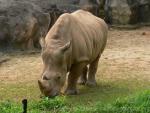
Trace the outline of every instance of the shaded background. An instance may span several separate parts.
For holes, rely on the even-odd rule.
[[[36,48],[40,48],[39,41],[39,39],[45,37],[46,34],[51,27],[62,13],[68,12],[72,12],[78,9],[83,9],[89,11],[95,15],[102,18],[109,24],[113,26],[130,27],[136,28],[138,26],[149,25],[150,19],[150,1],[148,0],[25,0],[27,1],[21,0],[0,0],[0,50],[8,49],[12,49],[31,50]]]

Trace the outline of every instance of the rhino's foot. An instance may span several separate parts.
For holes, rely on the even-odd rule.
[[[86,80],[79,79],[77,83],[80,85],[85,85],[86,84]]]
[[[87,81],[86,84],[86,86],[92,87],[97,86],[97,85],[96,81]]]
[[[78,93],[78,91],[74,89],[69,89],[65,91],[65,94],[68,95],[77,95]]]

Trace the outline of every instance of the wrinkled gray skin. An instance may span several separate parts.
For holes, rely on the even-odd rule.
[[[107,39],[107,33],[108,29],[107,26],[103,20],[97,17],[86,11],[80,10],[70,14],[66,13],[60,16],[48,33],[45,39],[46,40],[41,40],[41,44],[43,49],[42,53],[43,65],[43,70],[42,77],[38,82],[41,91],[45,96],[49,96],[50,97],[58,95],[64,87],[65,82],[66,83],[66,87],[63,93],[68,94],[77,94],[77,90],[76,86],[78,78],[80,78],[79,79],[78,83],[83,84],[85,84],[89,86],[95,86],[96,84],[95,76],[97,69],[99,59],[105,47]],[[87,69],[87,65],[89,65],[89,69]],[[88,77],[87,74],[87,70],[88,72]],[[67,76],[68,71],[69,75]],[[66,80],[67,77],[67,82]]]

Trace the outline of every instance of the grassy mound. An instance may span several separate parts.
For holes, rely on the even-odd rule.
[[[146,91],[132,96],[121,99],[117,99],[115,102],[108,104],[104,104],[100,102],[96,102],[98,103],[92,106],[79,106],[81,105],[76,106],[72,106],[66,103],[65,98],[66,97],[56,97],[52,99],[47,98],[47,97],[40,100],[41,101],[37,101],[29,102],[28,105],[28,113],[42,113],[40,112],[49,113],[49,112],[56,113],[85,113],[83,112],[88,113],[150,113],[150,91]],[[13,102],[10,101],[0,102],[0,113],[18,113],[22,112],[22,107],[20,104]]]

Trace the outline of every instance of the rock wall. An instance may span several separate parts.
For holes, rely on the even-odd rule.
[[[40,38],[45,37],[48,31],[62,13],[68,12],[72,12],[78,9],[83,9],[89,11],[95,15],[103,18],[109,23],[115,25],[125,25],[130,24],[134,25],[140,23],[146,23],[146,24],[150,23],[150,0],[25,0],[0,0],[0,50],[3,46],[5,48],[7,47],[24,49],[24,50],[28,49],[32,49],[40,47],[39,42]]]
[[[0,50],[3,46],[5,48],[7,47],[23,49],[24,50],[29,49],[33,49],[39,47],[39,42],[40,38],[45,37],[46,34],[51,27],[55,22],[60,15],[65,12],[72,12],[76,10],[81,8],[90,11],[95,14],[99,13],[95,9],[98,8],[96,4],[97,2],[93,0],[94,1],[88,0],[25,0],[0,0]]]

